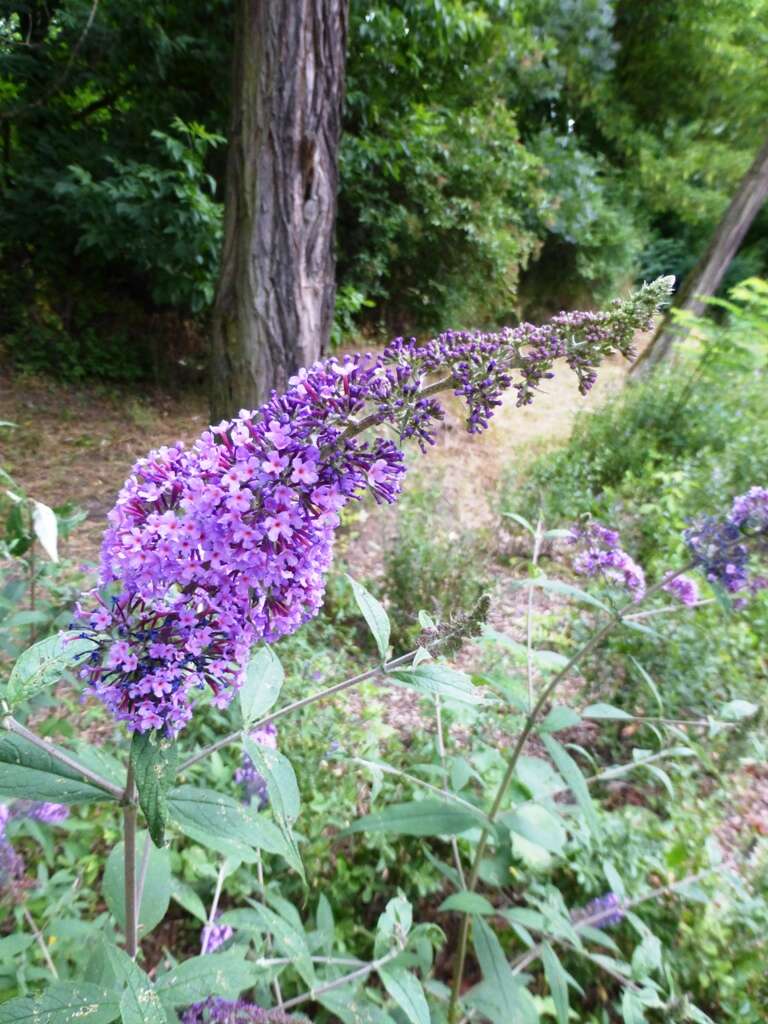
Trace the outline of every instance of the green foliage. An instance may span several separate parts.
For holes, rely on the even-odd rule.
[[[437,505],[438,497],[436,490],[410,491],[401,499],[397,524],[397,533],[384,555],[385,587],[397,642],[406,646],[422,631],[416,617],[422,608],[440,621],[447,621],[451,615],[471,609],[488,586],[489,574],[485,550],[486,536],[482,530],[473,530],[452,524],[449,528],[447,515],[444,527],[436,530],[428,514]]]
[[[158,305],[177,305],[196,313],[212,305],[222,238],[223,205],[215,201],[216,181],[204,170],[208,149],[225,141],[222,136],[208,132],[199,123],[186,123],[176,116],[170,133],[154,130],[150,133],[159,151],[159,163],[145,163],[106,157],[112,173],[99,178],[78,164],[70,165],[54,187],[57,213],[79,236],[76,252],[86,252],[99,263],[119,262],[151,281],[151,296]]]

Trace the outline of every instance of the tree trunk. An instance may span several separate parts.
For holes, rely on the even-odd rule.
[[[335,293],[334,231],[338,177],[337,157],[343,100],[348,0],[238,0],[233,71],[233,104],[227,171],[223,257],[213,315],[210,394],[212,421],[261,405],[273,389],[282,390],[295,370],[316,360],[327,344],[332,321]]]
[[[683,283],[668,314],[660,324],[652,340],[630,372],[637,377],[643,376],[668,356],[675,341],[686,333],[672,323],[671,312],[675,309],[685,310],[701,316],[707,306],[702,298],[715,293],[754,219],[768,196],[768,140],[766,140],[744,178],[716,230],[705,253]]]

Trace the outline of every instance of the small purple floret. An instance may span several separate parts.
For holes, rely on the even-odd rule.
[[[624,586],[636,601],[641,600],[645,594],[646,588],[645,576],[642,568],[619,546],[620,540],[618,532],[605,526],[597,521],[591,521],[583,526],[579,525],[571,528],[569,540],[583,548],[573,561],[574,569],[578,574],[592,577],[601,576],[610,582]]]
[[[201,931],[200,942],[201,940],[201,954],[211,954],[215,952],[231,939],[234,933],[230,925],[214,922],[210,924],[206,923]]]
[[[670,579],[663,586],[664,591],[673,595],[684,605],[688,607],[692,607],[696,605],[699,599],[699,592],[697,584],[692,578],[684,575],[677,575]]]
[[[591,926],[599,928],[610,927],[620,924],[625,916],[623,904],[619,896],[613,892],[608,893],[592,901],[585,907],[580,919],[589,918]]]

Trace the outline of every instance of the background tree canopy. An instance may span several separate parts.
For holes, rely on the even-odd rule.
[[[768,69],[756,56],[768,43],[767,0],[706,0],[696,5],[590,0],[352,0],[338,226],[338,295],[335,337],[355,330],[414,331],[497,322],[603,296],[634,279],[690,270],[756,150],[762,133]],[[9,358],[22,367],[136,380],[198,356],[218,270],[233,14],[232,0],[61,2],[4,3],[0,21],[0,329]],[[764,268],[768,258],[768,217],[756,221],[725,285]]]

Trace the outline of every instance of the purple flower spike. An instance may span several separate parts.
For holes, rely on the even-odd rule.
[[[232,927],[226,924],[220,924],[215,921],[210,924],[206,923],[201,931],[201,954],[210,954],[215,952],[228,941],[231,939],[234,933]]]
[[[621,923],[625,916],[625,912],[621,900],[617,894],[613,892],[608,893],[590,902],[584,909],[583,913],[579,915],[579,919],[590,918],[590,924],[594,927],[600,928],[616,926]]]
[[[628,355],[636,329],[646,327],[671,284],[661,279],[603,313],[561,314],[544,328],[528,324],[494,333],[447,332],[423,345],[396,338],[379,357],[359,355],[328,359],[298,372],[283,395],[274,392],[265,406],[210,428],[189,448],[180,443],[159,449],[140,459],[120,492],[102,544],[100,590],[90,594],[82,633],[94,641],[92,653],[83,656],[79,675],[128,730],[176,736],[190,720],[196,692],[208,690],[216,707],[225,708],[242,682],[252,646],[291,634],[320,611],[342,509],[369,492],[378,503],[397,500],[406,468],[400,444],[412,437],[424,450],[432,443],[444,410],[429,389],[433,375],[465,401],[469,432],[485,430],[506,389],[516,388],[520,405],[529,404],[540,381],[550,376],[554,359],[564,359],[576,373],[582,392],[590,388],[599,359],[617,350]],[[368,440],[358,439],[363,428],[379,433]],[[397,443],[383,433],[394,428]]]
[[[255,1004],[240,1000],[229,1000],[218,997],[210,997],[189,1007],[184,1011],[181,1017],[182,1024],[298,1024],[297,1018],[290,1016],[279,1010],[266,1010]]]
[[[712,516],[698,518],[683,535],[695,562],[709,582],[721,586],[730,594],[742,594],[737,600],[738,604],[745,604],[744,591],[751,596],[768,587],[768,578],[755,572],[756,562],[768,554],[768,489],[755,486],[744,494],[736,497],[727,516],[723,517]]]
[[[689,577],[684,575],[679,575],[674,577],[664,584],[663,589],[674,596],[684,605],[690,607],[695,606],[699,599],[699,594],[698,587],[695,581]]]
[[[592,521],[584,526],[574,526],[570,532],[570,541],[581,545],[584,549],[574,559],[574,569],[578,574],[594,577],[599,575],[611,582],[625,587],[637,602],[645,595],[646,585],[644,571],[619,545],[620,540],[619,533],[596,521]]]

